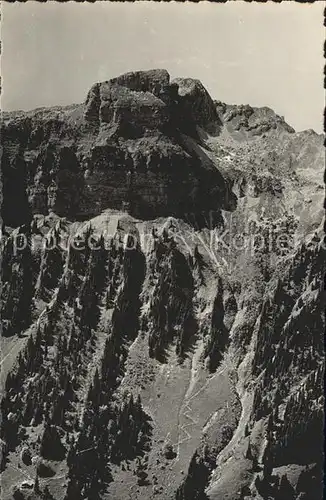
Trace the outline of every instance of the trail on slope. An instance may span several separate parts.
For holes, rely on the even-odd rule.
[[[209,384],[213,383],[215,379],[225,372],[226,368],[223,364],[215,374],[208,378],[204,384],[193,394],[192,393],[196,385],[196,384],[193,378],[194,370],[192,362],[191,378],[190,376],[189,384],[180,408],[178,422],[178,440],[175,444],[177,447],[177,457],[180,458],[180,445],[190,440],[193,437],[187,429],[188,428],[193,426],[199,424],[199,420],[194,413],[195,410],[191,407],[191,401],[192,401],[203,392],[205,391]],[[181,418],[185,418],[189,422],[187,423],[181,424]],[[211,419],[212,415],[210,415],[207,420],[207,421]],[[183,432],[186,436],[181,436]]]

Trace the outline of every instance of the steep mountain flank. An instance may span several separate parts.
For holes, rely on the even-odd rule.
[[[2,242],[2,357],[1,362],[2,410],[2,498],[73,500],[80,499],[244,500],[250,498],[280,500],[321,500],[323,397],[323,321],[325,250],[321,236],[323,189],[323,137],[311,131],[297,133],[269,108],[229,105],[212,100],[200,81],[187,78],[171,79],[165,69],[126,74],[91,87],[84,104],[2,114],[3,237]]]

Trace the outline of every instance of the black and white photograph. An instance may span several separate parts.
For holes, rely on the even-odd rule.
[[[324,203],[325,135],[322,127],[325,96],[323,85],[324,2],[151,2],[1,2],[1,295],[0,422],[1,500],[319,500],[323,499],[325,274]]]

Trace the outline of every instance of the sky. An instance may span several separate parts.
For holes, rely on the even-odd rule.
[[[106,80],[128,71],[165,67],[173,78],[179,76],[200,79],[213,98],[227,103],[246,104],[271,107],[298,131],[311,128],[318,132],[322,131],[323,112],[325,97],[323,86],[323,44],[325,33],[323,26],[323,2],[301,4],[296,2],[264,3],[229,2],[224,4],[208,3],[146,2],[124,3],[114,2],[76,3],[40,2],[29,1],[25,3],[1,2],[2,16],[1,37],[2,41],[1,72],[3,79],[1,105],[2,110],[29,109],[42,106],[61,105],[83,102],[91,85],[96,82]]]

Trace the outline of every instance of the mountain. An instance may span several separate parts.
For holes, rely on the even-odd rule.
[[[321,499],[323,410],[323,318],[325,250],[322,232],[324,137],[310,130],[298,133],[271,109],[227,104],[212,99],[200,81],[183,77],[171,81],[165,69],[129,73],[91,87],[84,104],[2,113],[2,336],[1,384],[2,388],[2,498],[153,500]]]

